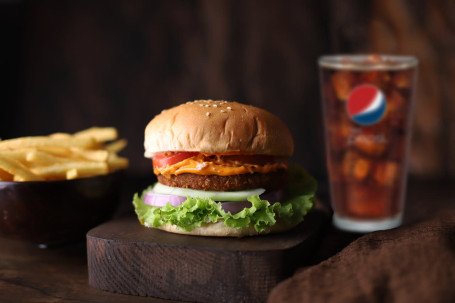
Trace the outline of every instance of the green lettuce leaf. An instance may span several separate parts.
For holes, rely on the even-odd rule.
[[[260,232],[275,224],[278,218],[284,220],[290,224],[297,224],[303,221],[305,215],[311,210],[314,205],[317,184],[314,178],[309,175],[302,167],[292,166],[289,170],[289,183],[284,196],[283,201],[272,204],[265,200],[261,200],[259,196],[255,195],[248,197],[248,201],[252,202],[252,206],[244,209],[236,214],[226,213],[221,206],[221,202],[216,202],[210,199],[200,198],[189,198],[180,205],[175,207],[168,203],[163,207],[155,207],[143,203],[142,199],[145,194],[151,187],[145,189],[140,197],[136,192],[133,199],[133,204],[139,220],[143,225],[154,227],[158,227],[164,224],[172,224],[177,226],[184,231],[190,231],[197,227],[210,222],[214,223],[223,219],[226,226],[237,228],[243,228],[253,224],[256,231]]]

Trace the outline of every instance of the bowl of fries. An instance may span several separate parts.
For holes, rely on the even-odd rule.
[[[58,133],[47,136],[25,137],[0,141],[0,236],[18,238],[45,245],[52,245],[81,240],[89,229],[109,219],[114,213],[118,205],[124,170],[128,167],[128,159],[117,155],[126,145],[126,140],[118,138],[117,129],[110,127],[94,127],[74,134]]]

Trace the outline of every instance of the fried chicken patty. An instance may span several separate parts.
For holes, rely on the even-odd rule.
[[[175,187],[196,189],[200,190],[223,191],[234,191],[258,188],[264,188],[268,190],[271,190],[283,188],[287,181],[287,170],[282,169],[275,172],[271,172],[266,174],[261,173],[243,174],[227,176],[211,175],[200,175],[188,173],[177,175],[171,175],[167,176],[161,175],[157,176],[159,182],[165,185]]]

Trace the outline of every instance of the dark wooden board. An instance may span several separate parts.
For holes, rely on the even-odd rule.
[[[278,283],[290,275],[300,266],[304,265],[317,242],[317,232],[328,218],[327,213],[317,210],[309,214],[303,223],[291,231],[279,234],[255,237],[233,238],[200,237],[174,234],[141,226],[135,218],[120,219],[106,223],[91,230],[87,235],[87,244],[89,283],[93,287],[117,293],[154,297],[175,300],[198,302],[263,302],[272,288]]]

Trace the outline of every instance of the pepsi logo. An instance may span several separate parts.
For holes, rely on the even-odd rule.
[[[355,87],[351,92],[347,100],[347,112],[351,119],[355,122],[362,125],[371,125],[376,123],[382,119],[386,111],[387,104],[384,93],[377,87],[368,84]]]

